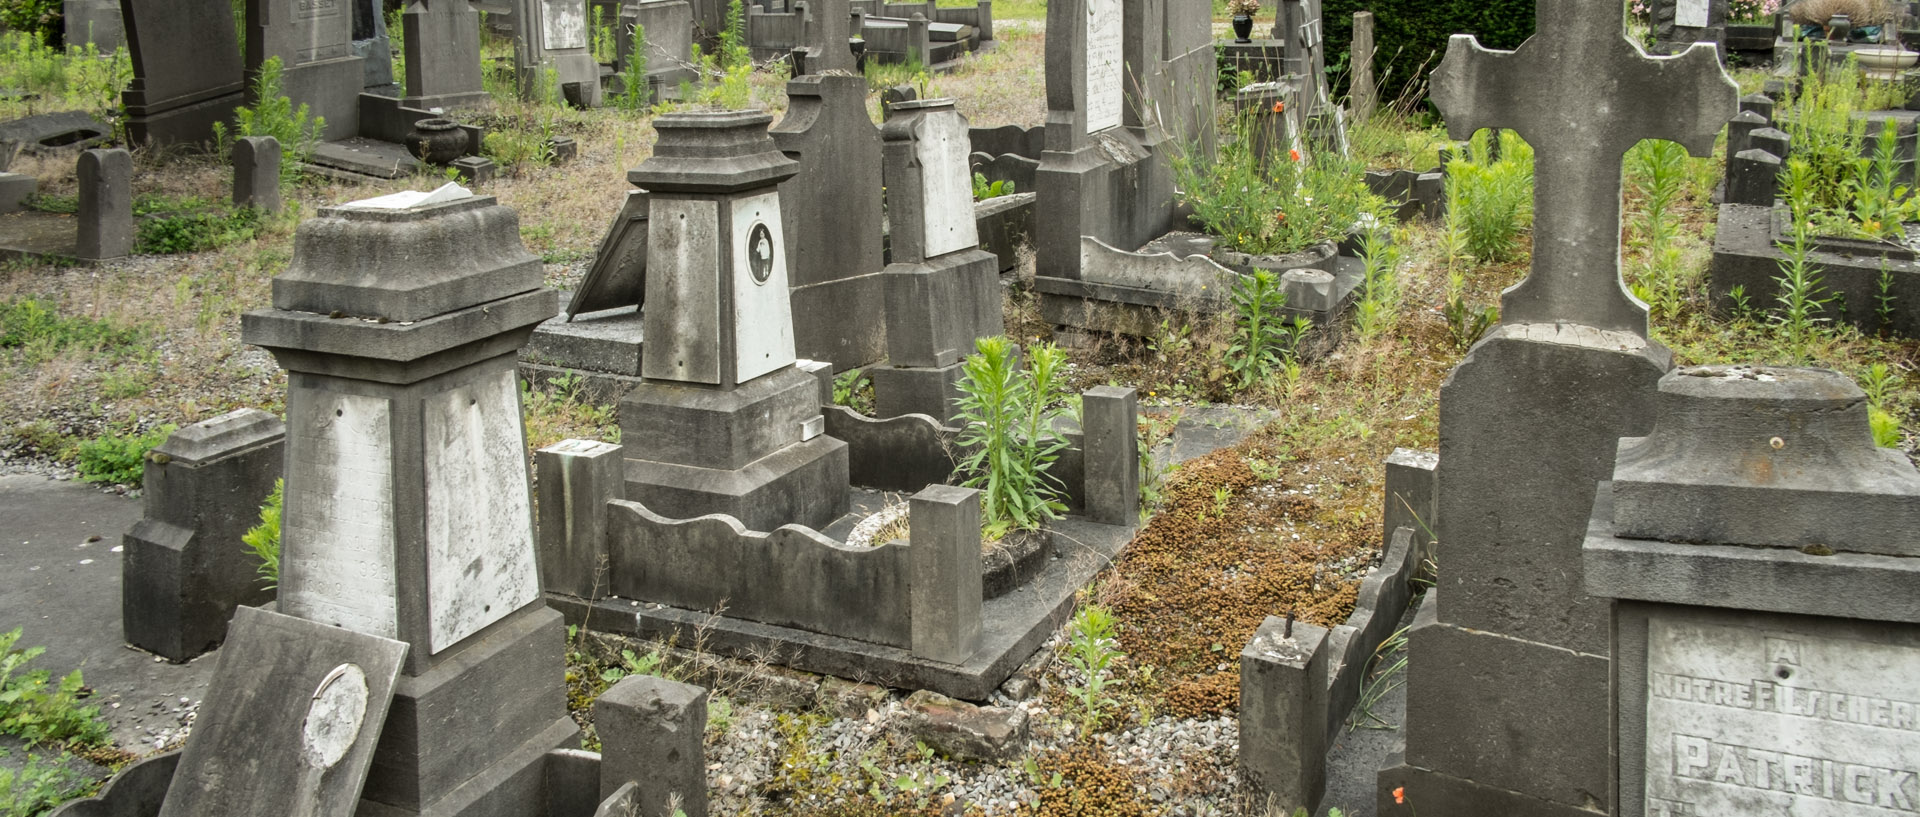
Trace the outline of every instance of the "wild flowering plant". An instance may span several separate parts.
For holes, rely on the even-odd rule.
[[[1771,18],[1780,8],[1780,0],[1730,0],[1728,4],[1728,13],[1731,21],[1746,23],[1763,22]],[[1641,0],[1636,0],[1636,6],[1640,5]]]
[[[960,410],[954,419],[962,427],[958,443],[970,451],[958,470],[970,476],[962,485],[982,489],[982,524],[989,538],[997,538],[1015,529],[1034,529],[1065,510],[1061,480],[1049,470],[1068,443],[1055,426],[1066,402],[1065,353],[1050,344],[1036,344],[1027,351],[1027,365],[1023,370],[1016,359],[1014,344],[1005,337],[978,338],[975,353],[965,359],[962,369]]]
[[[1257,15],[1261,9],[1259,0],[1227,0],[1227,11],[1229,15],[1234,16],[1244,15],[1249,17]]]
[[[1211,157],[1192,144],[1176,152],[1173,162],[1182,201],[1188,203],[1207,232],[1240,251],[1255,254],[1281,254],[1297,252],[1321,240],[1341,237],[1356,224],[1379,218],[1385,209],[1382,200],[1368,191],[1361,163],[1336,151],[1305,148],[1273,149],[1258,137],[1262,116],[1284,113],[1286,103],[1276,102],[1270,111],[1243,110],[1234,118],[1228,133]]]

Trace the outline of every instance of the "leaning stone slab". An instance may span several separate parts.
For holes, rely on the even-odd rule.
[[[244,607],[236,613],[230,637],[160,813],[161,817],[252,817],[269,813],[346,817],[355,814],[407,644],[256,609]]]
[[[1898,556],[1920,556],[1920,475],[1899,451],[1873,445],[1864,393],[1844,376],[1826,370],[1743,366],[1703,366],[1678,370],[1661,379],[1658,401],[1661,414],[1649,435],[1621,440],[1614,479],[1615,533],[1630,538],[1787,547],[1826,547],[1832,550]]]

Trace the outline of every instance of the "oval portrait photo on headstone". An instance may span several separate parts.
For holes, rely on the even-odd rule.
[[[757,222],[751,227],[748,240],[749,270],[755,284],[766,284],[773,272],[775,246],[770,231],[764,222]]]

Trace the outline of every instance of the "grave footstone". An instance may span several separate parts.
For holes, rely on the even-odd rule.
[[[1777,180],[1782,168],[1782,162],[1780,158],[1761,150],[1752,149],[1738,152],[1729,164],[1725,199],[1726,203],[1772,207],[1775,202],[1777,191]]]
[[[643,324],[642,382],[619,403],[623,439],[653,442],[627,448],[626,495],[661,515],[677,519],[724,512],[757,532],[793,523],[822,529],[849,506],[846,444],[824,435],[816,378],[795,366],[787,254],[778,184],[795,174],[798,164],[782,155],[766,130],[772,118],[760,111],[672,113],[655,119],[658,140],[653,156],[628,175],[651,194]]]
[[[232,200],[237,207],[254,207],[268,213],[278,213],[282,205],[280,189],[282,150],[276,138],[269,136],[241,137],[235,141],[233,149],[234,180]]]
[[[1728,121],[1726,143],[1728,155],[1731,156],[1747,149],[1749,138],[1753,131],[1769,128],[1771,123],[1766,118],[1755,112],[1744,110]]]
[[[975,339],[1003,333],[997,258],[979,249],[967,159],[969,144],[966,120],[954,108],[953,100],[944,98],[900,103],[884,127],[893,262],[885,270],[888,365],[868,371],[875,388],[875,414],[884,418],[917,412],[947,423],[956,413],[963,358],[974,351]]]
[[[311,115],[324,121],[323,140],[335,140],[360,135],[359,97],[365,85],[364,60],[353,52],[353,0],[247,0],[245,33],[246,65],[249,78],[257,74],[267,59],[278,58],[282,64],[281,93],[307,107]],[[259,105],[250,82],[248,104]]]
[[[1749,131],[1745,143],[1745,149],[1761,150],[1776,157],[1784,159],[1790,156],[1791,138],[1786,132],[1772,127],[1765,127]]]
[[[124,149],[89,149],[80,155],[77,169],[79,192],[78,228],[76,254],[79,259],[94,261],[121,258],[131,253],[134,239],[131,186],[132,163],[130,153]]]
[[[280,611],[311,621],[405,642],[410,647],[364,793],[366,812],[388,815],[464,814],[480,803],[530,803],[540,798],[544,753],[577,739],[578,729],[564,712],[562,621],[541,602],[515,357],[533,327],[556,312],[555,294],[542,288],[541,264],[520,242],[517,215],[494,201],[448,185],[432,194],[406,193],[322,209],[298,228],[292,262],[273,284],[273,308],[243,315],[243,339],[270,351],[288,372],[288,459],[283,517]]]
[[[231,5],[225,0],[183,0],[174,4],[119,0],[135,76],[122,94],[129,141],[134,144],[198,144],[212,140],[214,122],[230,122],[234,111],[244,100],[244,68]]]
[[[1775,105],[1773,98],[1763,93],[1755,93],[1741,97],[1739,104],[1739,110],[1743,113],[1755,113],[1767,121],[1772,121]]]
[[[808,75],[788,81],[789,112],[770,132],[782,152],[799,162],[799,172],[781,185],[781,201],[786,230],[796,350],[801,357],[830,362],[836,371],[871,364],[883,354],[888,313],[880,274],[883,267],[882,136],[867,115],[865,78],[851,72],[851,52],[842,60],[831,59],[833,41],[846,42],[846,0],[821,0],[818,49],[825,55]],[[970,185],[968,200],[958,205],[971,213]]]
[[[267,603],[275,596],[259,572],[260,561],[240,544],[242,536],[259,521],[259,508],[284,470],[284,426],[276,417],[255,409],[243,409],[178,430],[157,448],[145,463],[144,516],[122,539],[122,629],[127,642],[176,662],[185,662],[221,644],[236,607]]]
[[[18,212],[26,209],[26,201],[37,192],[37,179],[28,175],[17,173],[0,172],[0,215]]]
[[[310,817],[350,817],[360,811],[360,798],[393,697],[407,643],[324,625],[296,617],[244,607],[235,612],[230,641],[220,652],[215,673],[160,810],[159,817],[250,817],[275,813]]]
[[[601,797],[610,798],[630,784],[633,814],[673,814],[676,810],[685,817],[705,817],[708,812],[708,784],[703,741],[707,724],[708,690],[695,686],[649,675],[632,675],[618,681],[592,703],[596,727],[605,729],[600,782]]]
[[[1660,382],[1658,418],[1647,436],[1619,440],[1618,466],[1596,494],[1584,547],[1585,586],[1598,597],[1615,599],[1611,618],[1619,815],[1626,817],[1681,815],[1725,817],[1772,813],[1817,817],[1912,812],[1920,805],[1920,722],[1913,678],[1920,673],[1920,611],[1914,604],[1920,476],[1901,452],[1873,445],[1864,394],[1843,376],[1827,370],[1711,365],[1674,371]]]
[[[1483,127],[1512,127],[1536,148],[1536,243],[1530,276],[1503,295],[1502,323],[1477,344],[1442,386],[1435,522],[1443,569],[1410,633],[1406,749],[1378,775],[1381,815],[1586,815],[1610,812],[1607,606],[1583,590],[1579,554],[1596,485],[1612,472],[1616,438],[1650,428],[1656,383],[1670,367],[1671,353],[1647,341],[1645,307],[1625,292],[1619,273],[1621,161],[1625,151],[1643,138],[1668,138],[1703,156],[1735,109],[1737,92],[1710,48],[1695,48],[1679,58],[1650,59],[1625,38],[1619,8],[1606,3],[1542,4],[1537,33],[1514,52],[1487,52],[1468,36],[1456,36],[1432,81],[1433,94],[1456,139]],[[1583,95],[1589,102],[1576,110],[1555,101]],[[1403,789],[1405,803],[1388,795]]]

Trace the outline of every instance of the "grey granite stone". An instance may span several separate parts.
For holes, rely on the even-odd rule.
[[[231,4],[222,0],[185,0],[179,3],[156,4],[119,0],[135,77],[121,97],[127,113],[127,137],[132,144],[197,144],[212,141],[214,122],[230,122],[234,109],[243,103],[244,77],[242,54]]]
[[[323,121],[322,140],[339,139],[360,135],[360,94],[365,85],[364,59],[353,52],[353,0],[246,0],[246,24],[243,34],[248,75],[256,74],[267,59],[277,58],[282,62],[281,91],[295,106],[306,105],[312,116]]]
[[[1778,179],[1783,163],[1779,157],[1758,149],[1739,151],[1728,164],[1726,190],[1724,200],[1728,203],[1771,207],[1775,201]]]
[[[906,739],[923,743],[943,756],[956,760],[992,763],[1010,761],[1023,755],[1029,735],[1029,717],[1026,710],[1018,707],[977,706],[926,690],[919,690],[906,699],[907,717],[898,729]]]
[[[64,44],[72,46],[94,45],[101,54],[111,54],[115,49],[125,47],[127,40],[118,0],[63,0]]]
[[[26,201],[38,191],[37,178],[23,174],[0,172],[0,215],[24,211]]]
[[[1741,97],[1738,103],[1740,111],[1744,113],[1750,112],[1758,115],[1767,121],[1772,121],[1775,104],[1773,98],[1763,93],[1755,93]]]
[[[980,492],[975,489],[933,484],[911,498],[908,579],[911,622],[911,649],[914,655],[952,664],[965,663],[981,646],[982,577],[980,563]]]
[[[124,257],[132,251],[135,234],[132,213],[131,177],[132,173],[131,155],[125,149],[94,149],[85,151],[80,155],[77,169],[79,193],[77,256],[84,260],[106,260]]]
[[[791,444],[733,471],[639,459],[630,446],[625,468],[626,496],[672,519],[686,519],[712,514],[726,514],[752,530],[768,531],[790,524],[821,528],[847,511],[848,460],[844,443],[831,437],[821,436]]]
[[[409,108],[431,110],[439,108],[453,109],[481,105],[490,99],[482,84],[479,21],[479,12],[467,3],[437,1],[408,4],[402,11],[406,78],[406,94],[401,103]]]
[[[593,703],[594,720],[602,741],[600,792],[609,797],[629,782],[637,784],[632,801],[638,814],[669,814],[671,802],[688,817],[706,817],[709,787],[704,752],[708,691],[704,688],[648,675],[632,675],[618,681]]]
[[[278,141],[270,136],[241,137],[235,141],[233,149],[234,180],[232,201],[236,207],[254,207],[268,213],[278,213],[282,205],[280,187],[282,151]]]
[[[1439,456],[1432,452],[1396,448],[1386,459],[1383,513],[1383,541],[1390,540],[1395,530],[1404,527],[1410,529],[1415,552],[1416,572],[1431,578],[1432,571],[1426,563],[1434,559],[1435,530],[1438,524],[1436,509],[1436,473]]]
[[[1084,499],[1087,517],[1103,524],[1127,526],[1137,523],[1140,513],[1139,489],[1138,398],[1136,390],[1117,386],[1097,386],[1082,394],[1082,413],[1084,420]]]
[[[628,191],[620,209],[598,247],[595,258],[567,306],[564,316],[569,319],[580,314],[636,306],[644,299],[650,210],[648,193],[643,190]]]
[[[818,417],[821,411],[814,377],[790,367],[730,390],[669,382],[648,382],[622,400],[619,409],[623,439],[640,445],[627,456],[665,463],[735,471],[782,448],[806,441],[802,426],[808,419]]]
[[[1480,47],[1471,35],[1455,35],[1431,83],[1433,101],[1446,115],[1450,135],[1462,141],[1481,127],[1515,128],[1535,149],[1536,221],[1532,275],[1502,295],[1502,318],[1509,322],[1567,321],[1647,336],[1646,310],[1623,287],[1617,252],[1597,252],[1593,248],[1616,246],[1620,228],[1621,194],[1620,157],[1642,138],[1662,138],[1680,143],[1696,156],[1710,155],[1717,134],[1736,111],[1737,87],[1725,74],[1712,47],[1693,48],[1676,59],[1652,60],[1623,36],[1623,18],[1608,5],[1577,3],[1544,6],[1538,13],[1537,32],[1514,52],[1492,52]],[[1603,121],[1590,118],[1596,111],[1605,112]],[[1576,97],[1585,104],[1561,104]]]
[[[1785,132],[1773,127],[1763,127],[1748,132],[1745,142],[1745,149],[1757,149],[1778,157],[1786,157],[1790,156],[1791,136]]]
[[[1766,116],[1744,109],[1727,122],[1726,155],[1733,156],[1747,149],[1749,136],[1753,131],[1771,127],[1771,122]]]
[[[535,329],[522,353],[523,361],[550,365],[568,369],[635,377],[641,375],[644,317],[637,308],[629,306],[570,317],[564,313],[544,322]]]
[[[562,593],[589,599],[604,597],[608,592],[606,577],[607,501],[620,498],[624,492],[621,446],[603,442],[572,439],[537,450],[540,569],[542,590],[549,593]]]
[[[559,98],[581,108],[598,107],[603,100],[598,65],[591,49],[593,32],[586,0],[515,0],[515,63],[523,99]]]
[[[1869,429],[1865,395],[1845,376],[1823,369],[1733,366],[1700,366],[1676,370],[1660,380],[1657,420],[1647,437],[1622,439],[1613,475],[1614,531],[1618,536],[1688,542],[1802,548],[1909,557],[1920,556],[1920,475],[1899,450],[1876,447]]]

